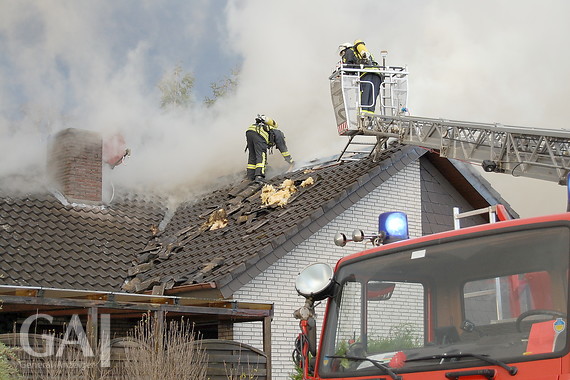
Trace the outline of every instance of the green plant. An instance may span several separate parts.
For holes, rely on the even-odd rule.
[[[192,103],[192,87],[193,89],[195,79],[191,73],[186,73],[180,65],[177,65],[172,71],[164,75],[157,86],[161,92],[161,101],[160,105],[162,109],[173,107],[188,108]]]
[[[239,83],[240,67],[235,67],[237,68],[232,69],[230,75],[227,75],[217,82],[211,83],[210,87],[212,91],[213,97],[205,97],[204,104],[209,107],[215,104],[218,99],[226,96],[229,94],[235,93]]]
[[[12,349],[6,346],[2,343],[0,343],[0,380],[11,380],[20,378],[20,377],[16,369],[11,363],[18,360],[17,359]]]
[[[336,356],[345,356],[349,350],[350,346],[348,342],[349,341],[344,340],[339,343],[339,344],[335,353]],[[340,365],[345,368],[349,368],[349,360],[347,359],[340,359]]]
[[[378,339],[370,338],[368,342],[367,352],[371,353],[399,351],[403,349],[407,349],[417,347],[419,346],[419,338],[414,333],[414,327],[410,324],[401,324],[391,328],[387,337],[380,338]]]
[[[303,380],[303,369],[299,366],[295,365],[295,367],[294,372],[290,373],[289,375],[289,379],[292,380]]]
[[[367,341],[367,346],[363,347],[360,339],[350,343],[345,340],[339,342],[335,354],[338,356],[355,355],[355,352],[360,352],[368,354],[389,352],[400,351],[404,349],[408,349],[420,346],[419,338],[414,333],[414,326],[410,324],[402,323],[391,328],[387,336],[375,338],[370,336]],[[340,365],[345,368],[349,368],[351,363],[348,359],[340,359]]]

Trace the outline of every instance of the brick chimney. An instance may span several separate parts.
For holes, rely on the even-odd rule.
[[[102,139],[98,133],[72,128],[58,132],[53,138],[48,154],[48,171],[57,188],[66,198],[71,203],[94,204],[100,204],[102,200]]]

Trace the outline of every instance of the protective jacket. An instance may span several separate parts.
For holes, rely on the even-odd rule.
[[[343,53],[342,59],[342,63],[346,65],[352,65],[356,66],[358,65],[365,64],[364,60],[360,56],[356,51],[354,47],[349,47],[344,50]]]
[[[273,136],[274,143],[277,148],[281,153],[286,162],[290,164],[294,161],[293,160],[289,152],[286,144],[285,139],[284,133],[280,130],[276,128],[271,128],[270,133],[274,135]],[[271,142],[271,138],[270,136],[270,140]]]
[[[363,73],[360,75],[361,107],[363,111],[374,112],[382,81],[382,77],[380,74],[370,73]],[[345,49],[342,59],[343,64],[351,66],[357,66],[362,65],[366,68],[374,68],[377,64],[371,54],[369,59],[362,56],[358,51],[356,45],[349,48]]]

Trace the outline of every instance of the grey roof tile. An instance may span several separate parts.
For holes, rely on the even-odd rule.
[[[215,282],[225,296],[230,295],[352,205],[426,152],[420,149],[396,147],[377,163],[369,159],[317,167],[310,173],[299,171],[273,178],[270,183],[278,185],[287,177],[298,183],[310,176],[317,180],[315,184],[298,191],[283,208],[262,206],[258,193],[242,199],[237,210],[231,207],[236,197],[229,195],[233,188],[230,184],[179,205],[163,231],[154,236],[151,231],[158,226],[167,211],[164,202],[157,198],[127,193],[118,196],[109,207],[93,207],[62,205],[53,195],[28,195],[18,198],[0,196],[0,264],[3,276],[0,283],[119,291],[132,266],[151,262],[151,268],[136,275],[148,288],[157,282],[175,281],[177,286],[194,282]],[[446,185],[435,169],[422,167],[422,206],[425,211],[422,223],[428,223],[423,230],[437,231],[439,223],[449,222],[449,214],[441,210],[457,197],[451,186]],[[220,208],[236,211],[227,216],[228,226],[214,231],[201,228],[212,212]],[[238,223],[238,216],[248,216],[248,222]]]
[[[5,248],[0,254],[4,278],[0,278],[0,283],[66,288],[119,291],[136,252],[144,247],[149,235],[141,232],[159,223],[165,211],[161,201],[157,198],[144,202],[132,200],[129,196],[118,196],[116,202],[105,208],[84,206],[64,205],[48,192],[44,194],[6,195],[0,196],[0,208],[2,215],[0,234],[0,246]]]

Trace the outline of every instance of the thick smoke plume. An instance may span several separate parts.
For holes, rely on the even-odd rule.
[[[337,135],[330,100],[328,77],[337,62],[336,49],[340,43],[363,39],[374,55],[388,49],[388,64],[407,65],[410,71],[409,107],[412,115],[555,129],[566,128],[565,104],[570,97],[569,46],[570,25],[566,21],[570,6],[567,1],[495,1],[459,2],[451,0],[397,1],[362,0],[350,4],[337,0],[271,2],[260,0],[170,2],[166,1],[34,1],[2,2],[0,15],[0,177],[29,173],[44,173],[46,144],[56,131],[69,127],[97,130],[105,136],[122,133],[133,155],[108,175],[116,184],[174,192],[187,191],[224,179],[238,179],[243,173],[246,161],[244,131],[258,112],[274,117],[285,131],[292,156],[299,162],[338,154],[346,141]],[[564,210],[564,189],[557,185],[496,175],[487,177],[523,216]],[[184,111],[167,113],[161,110],[157,83],[163,73],[179,64],[197,76],[196,105]],[[237,63],[241,64],[240,86],[235,94],[219,100],[213,108],[199,106],[206,85],[224,76]],[[281,158],[276,153],[269,159],[273,167],[281,165]]]

